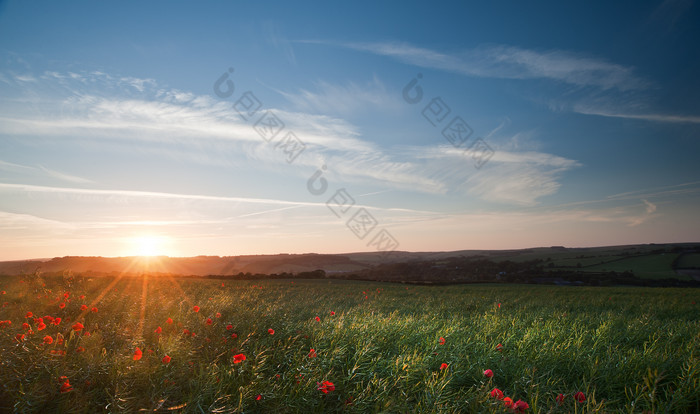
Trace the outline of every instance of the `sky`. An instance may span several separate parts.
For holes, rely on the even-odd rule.
[[[693,0],[607,2],[345,2],[34,2],[0,1],[0,260],[77,256],[167,255],[171,256],[416,251],[446,251],[468,249],[508,249],[560,245],[571,247],[700,241],[700,48],[700,6]]]

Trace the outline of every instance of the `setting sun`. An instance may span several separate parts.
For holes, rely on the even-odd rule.
[[[142,256],[162,256],[167,255],[167,249],[169,240],[168,237],[148,235],[144,235],[142,236],[138,236],[131,239],[130,238],[129,255]]]

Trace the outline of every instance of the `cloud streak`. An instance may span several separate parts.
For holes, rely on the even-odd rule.
[[[48,177],[73,183],[87,184],[88,183],[95,183],[92,180],[85,178],[53,170],[40,165],[37,167],[23,165],[7,162],[0,160],[0,170],[16,173],[23,175]]]
[[[590,115],[614,118],[632,119],[652,122],[673,123],[681,123],[700,124],[700,116],[684,115],[660,114],[646,113],[648,114],[637,114],[611,111],[601,108],[596,108],[578,105],[575,105],[573,111],[585,115]]]
[[[308,148],[295,162],[295,167],[309,167],[315,169],[324,164],[328,165],[337,179],[343,182],[358,182],[376,187],[431,194],[463,193],[494,202],[521,205],[534,205],[540,197],[555,193],[561,185],[558,180],[561,173],[578,166],[578,162],[553,155],[533,152],[516,152],[498,148],[488,167],[476,172],[463,151],[441,145],[411,148],[382,148],[364,137],[356,126],[338,117],[309,113],[338,102],[333,110],[347,113],[397,100],[388,96],[382,83],[375,77],[367,94],[359,93],[362,88],[352,84],[341,86],[322,84],[319,93],[304,92],[285,96],[302,110],[293,111],[269,108]],[[153,80],[113,76],[100,72],[62,74],[48,71],[41,78],[43,82],[59,82],[65,91],[53,98],[54,107],[39,115],[15,110],[0,118],[0,132],[7,135],[89,141],[112,145],[119,142],[144,142],[143,151],[159,151],[165,156],[188,157],[193,161],[212,165],[221,163],[221,146],[225,144],[228,158],[225,162],[242,164],[254,161],[257,169],[284,165],[284,159],[272,145],[265,142],[256,132],[252,124],[241,120],[229,102],[174,89],[159,89]],[[85,184],[90,180],[41,167],[48,176],[70,182]],[[202,147],[211,147],[213,155],[199,155]],[[96,82],[106,84],[102,89],[86,87]]]
[[[306,43],[328,44],[388,57],[416,66],[446,71],[474,77],[512,79],[548,79],[582,87],[591,86],[606,90],[611,89],[626,90],[643,89],[649,86],[648,82],[634,74],[633,68],[609,62],[603,59],[585,56],[562,50],[539,51],[504,45],[489,45],[449,54],[400,42],[377,42],[371,43],[311,41],[301,41]]]
[[[302,89],[294,93],[277,90],[276,91],[285,97],[297,110],[312,113],[329,113],[344,116],[350,116],[360,113],[380,111],[398,111],[403,104],[397,95],[389,93],[384,84],[375,76],[370,83],[360,84],[352,82],[342,85],[321,81],[317,82],[316,91]]]

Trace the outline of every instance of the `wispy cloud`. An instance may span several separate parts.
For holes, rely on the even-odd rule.
[[[23,165],[7,162],[0,160],[0,170],[3,170],[30,176],[40,176],[54,178],[63,181],[75,183],[93,183],[93,181],[85,178],[49,169],[41,165],[35,167]]]
[[[581,93],[573,93],[567,98],[557,97],[557,99],[569,99],[569,103],[561,102],[550,106],[554,110],[564,109],[583,114],[653,122],[676,123],[700,123],[700,115],[663,113],[656,111],[640,111],[634,104],[638,101],[648,102],[648,92],[653,89],[653,83],[637,74],[634,67],[622,65],[597,57],[564,50],[535,50],[503,45],[485,45],[467,50],[445,52],[424,48],[401,42],[376,42],[372,43],[313,41],[301,41],[305,43],[326,44],[389,57],[411,65],[461,74],[469,77],[533,80],[540,79],[558,82],[578,87]],[[689,7],[689,1],[668,1],[658,9],[669,11],[673,21]],[[596,103],[602,96],[607,104]],[[296,99],[302,102],[304,94]],[[308,97],[318,99],[313,94]]]
[[[267,212],[281,211],[290,208],[308,207],[328,209],[326,202],[293,201],[289,200],[243,197],[219,196],[142,191],[126,190],[77,188],[43,186],[24,184],[0,183],[0,192],[19,192],[29,194],[57,194],[79,196],[89,196],[92,200],[99,199],[113,203],[119,203],[126,202],[131,199],[139,199],[144,200],[148,199],[178,201],[194,201],[223,202],[228,204],[258,206],[264,205],[275,206],[284,206],[262,211]],[[417,210],[398,208],[387,208],[361,204],[356,204],[354,207],[377,211],[398,211],[417,212]],[[259,207],[255,207],[256,213],[260,215]]]
[[[424,168],[432,172],[431,177],[442,183],[449,183],[450,190],[465,192],[488,201],[526,206],[536,205],[541,198],[555,193],[561,187],[560,176],[567,171],[582,165],[577,161],[550,154],[532,151],[518,152],[507,151],[507,139],[501,145],[494,143],[495,154],[483,168],[477,171],[473,167],[473,160],[468,152],[449,146],[441,146],[430,148],[410,148],[415,158],[426,160]]]
[[[74,227],[67,223],[55,220],[48,219],[28,214],[22,214],[0,211],[0,228],[4,231],[24,231],[35,228],[50,229],[57,231],[61,231],[72,230]]]
[[[65,181],[76,183],[93,183],[93,181],[88,179],[51,170],[40,165],[39,168],[49,176],[60,180]]]
[[[27,166],[14,163],[12,163],[0,160],[0,169],[8,171],[18,172],[16,171],[24,172],[33,170],[35,168]]]
[[[293,104],[295,109],[306,112],[315,113],[333,114],[343,116],[349,116],[359,113],[365,113],[377,111],[397,111],[403,104],[396,94],[389,92],[384,84],[375,76],[372,81],[362,84],[352,82],[342,85],[321,81],[317,82],[315,91],[304,89],[295,92],[277,91]]]
[[[328,165],[338,182],[358,182],[391,189],[434,194],[465,193],[490,201],[520,205],[535,205],[541,197],[555,193],[559,189],[561,173],[577,166],[577,162],[550,154],[518,151],[514,148],[498,148],[488,167],[477,172],[463,151],[440,145],[416,148],[383,148],[362,135],[360,129],[342,117],[310,113],[335,104],[334,110],[346,113],[394,101],[378,79],[374,79],[368,93],[363,94],[364,88],[353,84],[340,86],[322,83],[319,92],[305,92],[286,96],[300,109],[293,111],[269,108],[307,146],[307,150],[294,162],[296,167],[317,168],[324,164]],[[179,90],[159,88],[152,80],[113,76],[101,72],[69,73],[48,72],[41,77],[43,82],[60,82],[63,93],[46,98],[54,102],[53,108],[39,115],[34,112],[14,110],[0,118],[0,133],[18,136],[99,142],[103,145],[124,142],[131,148],[134,142],[147,143],[143,151],[155,151],[211,165],[219,163],[220,145],[226,144],[230,163],[255,161],[257,169],[286,164],[273,145],[266,145],[251,124],[242,120],[228,102]],[[86,179],[43,167],[44,172],[55,178],[77,183],[87,183]],[[203,146],[210,146],[214,155],[197,157],[191,149],[199,149]],[[106,84],[101,88],[82,87],[96,82]],[[507,125],[506,120],[493,133]]]
[[[262,139],[248,122],[241,119],[230,103],[177,90],[155,89],[153,81],[146,79],[118,78],[99,72],[82,74],[49,72],[43,76],[46,81],[60,80],[66,90],[62,97],[41,97],[46,100],[54,102],[53,108],[40,114],[15,111],[0,118],[0,133],[19,135],[60,136],[69,138],[110,139],[119,139],[184,144],[206,140],[225,140],[235,143],[263,143]],[[371,143],[358,139],[356,128],[342,119],[323,115],[266,108],[274,113],[304,142],[324,150],[355,151],[370,151],[376,148]],[[94,76],[99,81],[107,84],[103,89],[128,87],[128,91],[102,96],[98,94],[95,87],[84,91],[80,86],[70,86],[76,83],[80,84]]]
[[[660,114],[654,114],[650,113],[644,114],[627,113],[582,105],[575,105],[573,108],[574,112],[582,114],[616,118],[633,119],[653,122],[674,123],[691,123],[695,124],[700,123],[700,116],[686,115]]]
[[[642,199],[646,207],[646,212],[650,214],[655,212],[657,208],[658,207],[654,204],[645,199]]]
[[[288,205],[325,206],[324,203],[301,202],[256,198],[234,197],[200,195],[171,193],[163,192],[134,191],[130,190],[113,190],[74,188],[42,186],[23,184],[0,183],[0,189],[13,190],[17,190],[29,193],[57,193],[79,195],[101,196],[112,199],[116,197],[131,198],[181,199],[182,200],[223,201],[228,202],[265,204]]]
[[[467,50],[447,53],[398,42],[361,43],[353,42],[304,41],[304,43],[328,44],[390,57],[415,66],[447,71],[469,76],[492,78],[519,79],[548,79],[579,86],[591,86],[600,88],[625,90],[647,88],[648,82],[634,74],[633,68],[609,62],[600,58],[590,57],[563,50],[555,50],[539,51],[503,45],[489,45]]]
[[[605,200],[618,200],[641,199],[647,199],[667,197],[676,197],[684,195],[692,195],[700,193],[700,181],[693,182],[690,182],[664,186],[647,189],[643,189],[610,195]]]
[[[296,66],[297,62],[293,47],[286,37],[281,35],[279,26],[274,21],[265,21],[262,25],[263,32],[267,41],[284,55],[287,61],[291,64]]]

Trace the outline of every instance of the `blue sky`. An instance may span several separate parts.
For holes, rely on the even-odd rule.
[[[199,4],[172,2],[57,3],[0,1],[0,259],[85,255],[165,254],[174,256],[397,250],[421,251],[519,248],[556,245],[581,246],[698,241],[700,194],[700,52],[694,39],[700,38],[700,8],[696,1],[493,3],[445,2],[435,3],[210,2]]]

